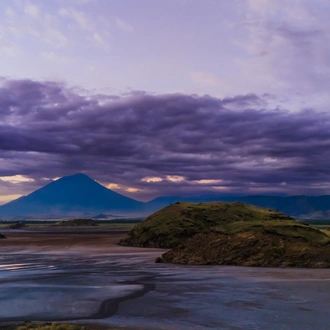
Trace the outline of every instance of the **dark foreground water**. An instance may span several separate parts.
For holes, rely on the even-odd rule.
[[[0,256],[0,321],[39,320],[81,320],[119,326],[134,326],[146,329],[319,329],[330,329],[330,270],[268,269],[214,266],[208,267],[196,267],[156,264],[152,262],[159,253],[152,252],[123,254],[87,254],[83,251],[71,254],[65,251],[54,253],[7,253]]]

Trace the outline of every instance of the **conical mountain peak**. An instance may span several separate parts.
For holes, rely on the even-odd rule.
[[[75,174],[63,177],[46,185],[26,196],[6,204],[0,207],[0,215],[19,215],[56,214],[92,212],[128,212],[139,211],[144,207],[144,203],[140,202],[117,193],[108,189],[97,182],[84,173]]]

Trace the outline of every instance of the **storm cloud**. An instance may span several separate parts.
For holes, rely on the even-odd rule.
[[[274,96],[250,94],[221,99],[207,95],[203,96],[178,94],[150,94],[143,92],[133,92],[127,95],[94,95],[56,82],[2,79],[0,90],[0,177],[20,175],[35,180],[16,184],[0,181],[0,189],[9,194],[30,192],[54,178],[79,172],[84,172],[105,185],[109,184],[118,191],[143,199],[159,195],[199,193],[210,191],[225,193],[257,193],[320,194],[329,193],[330,169],[328,165],[330,158],[330,114],[309,109],[293,112],[288,109],[270,108],[267,100],[271,97],[274,105]]]

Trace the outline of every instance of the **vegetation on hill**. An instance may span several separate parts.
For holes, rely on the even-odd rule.
[[[238,221],[248,222],[255,221],[262,221],[278,219],[285,220],[294,220],[274,210],[266,209],[262,209],[254,206],[241,203],[224,203],[220,202],[202,203],[195,204],[191,203],[178,203],[172,204],[153,214],[136,226],[133,229],[125,238],[120,241],[121,245],[164,248],[172,248],[177,246],[184,240],[208,229],[215,226],[227,224]]]
[[[119,242],[123,245],[168,248],[173,249],[163,255],[158,261],[185,264],[210,264],[282,267],[330,267],[330,239],[325,232],[318,230],[276,211],[257,207],[241,203],[179,203],[173,204],[153,214],[140,224],[134,227],[128,235]]]
[[[69,220],[63,220],[56,223],[55,226],[97,226],[96,222],[94,220],[90,219],[73,219]]]

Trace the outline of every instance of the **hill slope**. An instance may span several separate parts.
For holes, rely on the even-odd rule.
[[[139,224],[119,243],[125,245],[172,248],[172,250],[164,254],[160,261],[187,264],[213,264],[232,265],[282,267],[286,266],[299,267],[330,267],[330,238],[323,232],[295,220],[279,212],[241,203],[223,203],[219,202],[194,204],[188,203],[177,203],[169,206],[155,213]]]
[[[101,185],[84,174],[76,174],[64,177],[52,182],[30,194],[8,203],[4,205],[0,206],[0,215],[5,216],[18,215],[22,216],[27,215],[48,215],[68,213],[87,212],[120,211],[131,212],[140,210],[145,204],[119,194],[108,189]]]

